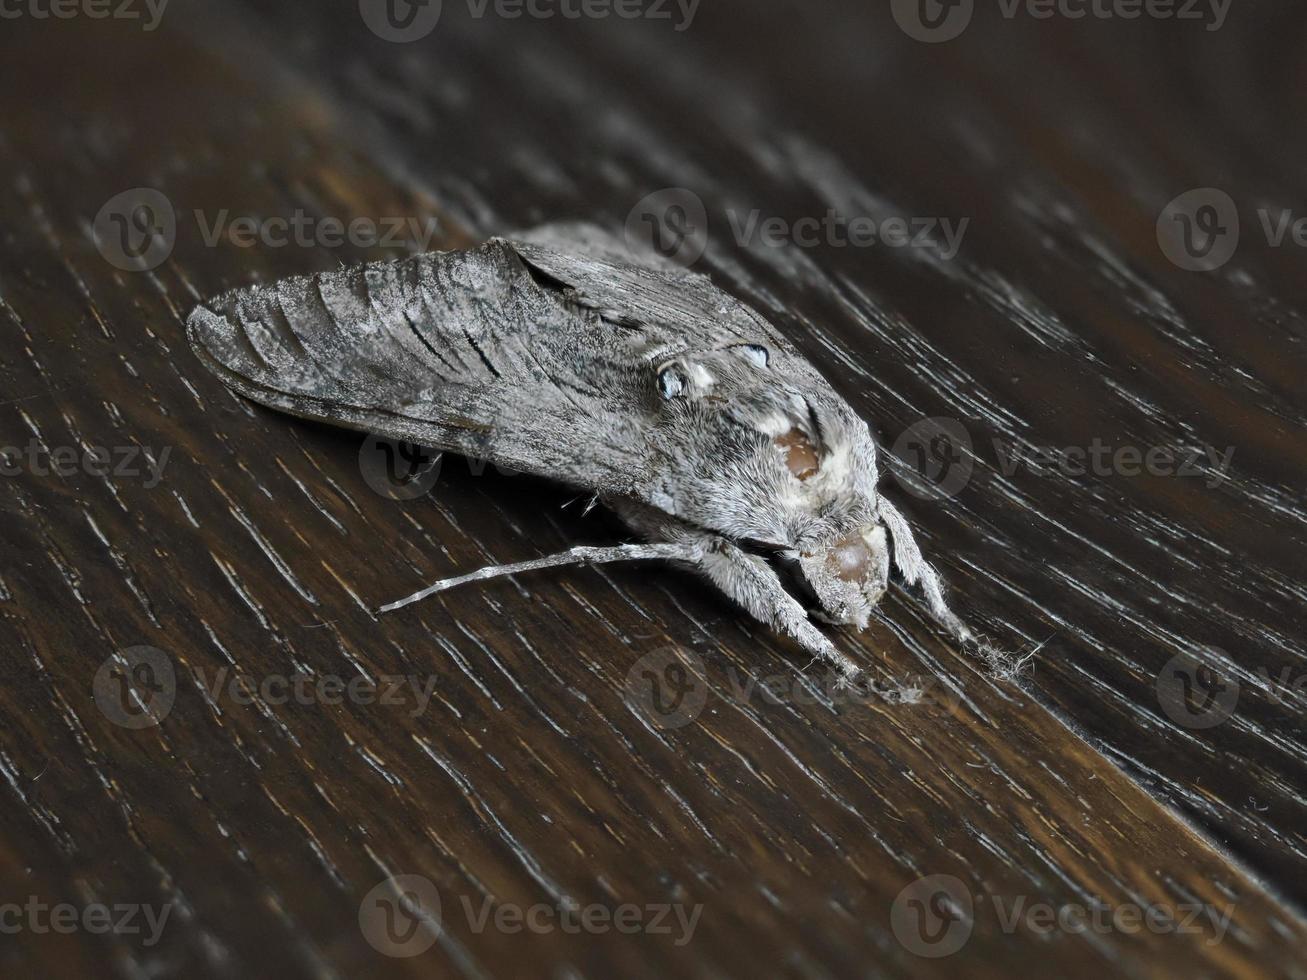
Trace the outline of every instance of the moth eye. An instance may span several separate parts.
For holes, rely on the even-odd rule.
[[[687,384],[687,379],[681,371],[674,367],[666,367],[658,375],[658,384],[659,390],[664,400],[670,400],[682,394]]]
[[[757,344],[745,344],[737,348],[745,358],[761,369],[769,366],[770,354],[768,348]]]
[[[871,551],[861,534],[855,534],[836,542],[826,560],[837,578],[850,582],[858,582],[867,576],[872,558]]]
[[[816,449],[805,433],[795,427],[786,433],[773,439],[773,443],[785,453],[787,466],[791,473],[801,481],[806,480],[818,472],[820,465],[820,459]]]

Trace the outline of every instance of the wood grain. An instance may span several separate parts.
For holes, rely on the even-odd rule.
[[[160,939],[22,930],[0,936],[5,973],[59,976],[936,976],[1303,976],[1307,867],[1301,679],[1305,476],[1301,253],[1265,241],[1255,210],[1301,207],[1299,9],[1288,3],[1239,3],[1218,32],[1179,22],[1005,19],[983,5],[959,40],[926,46],[903,35],[886,9],[741,1],[704,4],[687,31],[662,22],[475,19],[450,2],[429,38],[404,46],[371,36],[353,4],[195,4],[168,10],[158,32],[117,20],[5,21],[0,47],[0,447],[148,447],[163,477],[23,472],[0,480],[0,604],[11,670],[0,700],[0,902],[138,903],[171,910]],[[699,268],[776,320],[871,423],[887,448],[921,417],[951,417],[969,432],[974,473],[952,500],[919,499],[889,483],[943,569],[963,614],[1013,650],[1040,648],[1021,680],[1006,683],[941,639],[915,599],[895,590],[867,634],[839,636],[887,693],[920,682],[919,702],[832,697],[824,672],[689,578],[667,568],[576,569],[491,583],[378,619],[375,606],[456,571],[623,538],[617,523],[555,486],[446,459],[431,493],[397,502],[369,487],[356,437],[265,412],[234,398],[191,357],[182,323],[195,302],[228,288],[399,253],[399,248],[207,245],[196,214],[437,221],[436,248],[543,220],[581,217],[619,227],[642,196],[665,187],[688,187],[706,203],[711,235]],[[729,229],[753,210],[790,219],[826,214],[969,218],[961,250],[740,245]],[[1234,447],[1228,479],[1006,473],[995,445],[1086,447],[1096,438],[1115,447]],[[693,935],[478,931],[463,910],[492,905],[702,906]],[[1245,224],[1235,259],[1212,274],[1180,271],[1159,250],[1154,224],[1176,194],[1212,185],[1236,198]],[[175,248],[152,272],[116,270],[99,252],[90,227],[108,198],[138,186],[160,189],[179,215]],[[424,875],[440,890],[443,927],[432,949],[411,959],[382,957],[359,928],[363,897],[390,874]],[[942,960],[918,956],[897,937],[891,911],[904,886],[926,875],[954,875],[972,897],[974,928],[963,949]],[[162,650],[177,671],[176,700],[159,725],[128,730],[96,706],[93,683],[107,657],[141,644]],[[223,669],[250,679],[401,676],[433,684],[430,704],[278,703],[207,690]],[[1004,928],[1011,910],[1039,904],[1230,908],[1229,932]],[[1158,679],[1172,657],[1205,648],[1238,703],[1222,724],[1186,728],[1159,704]],[[643,658],[675,648],[707,692],[703,712],[677,728],[642,710],[631,694]]]

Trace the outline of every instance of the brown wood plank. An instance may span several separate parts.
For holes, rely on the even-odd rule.
[[[22,931],[0,937],[0,963],[16,975],[665,975],[1009,975],[1026,966],[1070,976],[1303,975],[1301,699],[1273,697],[1257,671],[1301,673],[1302,373],[1295,256],[1245,235],[1234,263],[1201,277],[1169,267],[1152,233],[1160,206],[1185,188],[1219,183],[1249,203],[1292,202],[1294,132],[1265,149],[1293,88],[1287,47],[1253,38],[1286,36],[1302,16],[1286,6],[1248,4],[1211,38],[1187,25],[1066,25],[978,19],[952,46],[916,45],[881,10],[706,4],[684,33],[666,24],[467,21],[452,3],[423,43],[390,45],[361,30],[356,8],[194,6],[171,11],[158,33],[116,21],[23,22],[0,34],[0,445],[149,447],[163,478],[33,472],[1,480],[0,604],[12,668],[3,696],[0,901],[140,903],[171,910],[160,940]],[[824,672],[681,573],[650,569],[574,570],[493,583],[378,620],[368,609],[455,570],[623,537],[615,523],[554,486],[446,460],[430,495],[396,502],[370,489],[355,437],[261,411],[230,395],[190,357],[181,323],[194,302],[228,287],[397,253],[389,248],[207,245],[194,214],[438,220],[440,248],[541,219],[582,216],[619,226],[643,194],[670,185],[690,188],[706,202],[714,231],[701,268],[775,317],[891,443],[922,415],[959,418],[971,432],[976,472],[952,501],[897,496],[942,559],[960,607],[1012,646],[1048,641],[1019,686],[999,681],[939,639],[913,600],[895,592],[868,634],[842,637],[888,692],[920,679],[921,703],[831,700]],[[726,214],[818,215],[839,212],[970,217],[963,249],[949,260],[919,250],[738,247]],[[1115,445],[1235,445],[1231,478],[1214,489],[1187,478],[1005,476],[991,440],[1086,446],[1095,436]],[[692,936],[478,932],[463,909],[490,897],[498,906],[668,904],[698,916]],[[142,185],[164,192],[180,216],[174,251],[150,274],[123,272],[104,261],[88,229],[106,199]],[[423,874],[440,890],[444,927],[431,950],[410,960],[379,956],[359,926],[360,902],[387,874]],[[429,704],[271,703],[206,692],[223,669],[252,679],[407,675],[434,686]],[[108,656],[142,644],[162,650],[177,672],[176,701],[158,726],[124,729],[95,705],[93,680]],[[974,928],[961,950],[941,960],[918,956],[894,929],[894,901],[914,879],[951,874],[972,898]],[[1178,725],[1157,702],[1162,665],[1202,643],[1228,651],[1218,669],[1241,687],[1233,716],[1210,729]],[[1097,903],[1231,911],[1229,931],[1003,928],[1015,910]],[[701,679],[706,707],[679,727],[638,707],[640,664],[672,647]],[[754,686],[771,677],[785,692],[776,704]],[[1218,57],[1231,67],[1219,83],[1201,71]]]

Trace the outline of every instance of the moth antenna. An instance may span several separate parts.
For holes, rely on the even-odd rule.
[[[937,572],[923,557],[907,520],[887,498],[880,496],[877,505],[878,512],[890,535],[894,564],[908,585],[920,585],[933,615],[958,640],[965,643],[975,642],[975,635],[949,608],[943,596],[941,583]]]
[[[439,581],[412,595],[380,607],[379,613],[389,612],[426,598],[433,594],[470,582],[551,567],[575,564],[598,564],[618,561],[639,560],[676,559],[693,562],[700,558],[701,548],[691,543],[656,543],[652,544],[627,544],[607,547],[579,546],[551,556],[510,564],[488,566],[473,572]]]

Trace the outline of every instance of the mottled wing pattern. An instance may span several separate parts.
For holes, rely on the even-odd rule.
[[[607,491],[626,492],[637,478],[652,412],[650,380],[639,367],[638,352],[649,345],[648,331],[619,327],[577,304],[553,282],[541,282],[509,242],[494,240],[469,251],[425,254],[235,290],[197,308],[187,324],[191,342],[201,360],[233,389],[257,402],[296,415],[489,460],[511,468]]]
[[[513,246],[532,266],[575,291],[582,301],[616,322],[636,320],[644,329],[667,335],[668,343],[679,344],[678,354],[687,350],[710,350],[743,343],[759,343],[802,360],[784,336],[764,317],[718,287],[706,276],[677,265],[656,252],[621,239],[596,226],[578,223],[559,223],[512,234]]]

